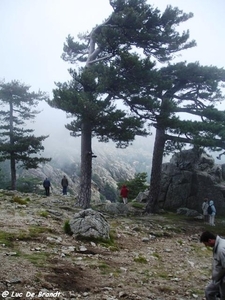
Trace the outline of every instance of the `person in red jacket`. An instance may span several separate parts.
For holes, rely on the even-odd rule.
[[[127,199],[129,190],[127,189],[126,185],[123,185],[120,192],[120,195],[123,199],[123,203],[126,204],[127,204],[128,200]]]

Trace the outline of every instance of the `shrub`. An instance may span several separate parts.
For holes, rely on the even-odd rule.
[[[31,177],[19,177],[17,180],[17,190],[24,193],[30,193],[34,192],[38,194],[43,193],[43,192],[39,187],[40,183],[40,179]]]
[[[22,198],[18,196],[14,196],[12,200],[14,200],[12,201],[21,205],[27,205],[27,199],[22,199]]]
[[[137,173],[134,178],[128,181],[118,183],[118,189],[120,190],[122,186],[122,185],[126,185],[129,191],[128,198],[132,200],[136,198],[139,193],[145,191],[149,186],[146,181],[147,177],[148,176],[146,172],[142,172],[144,173]]]

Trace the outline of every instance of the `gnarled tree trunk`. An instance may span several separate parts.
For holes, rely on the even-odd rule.
[[[161,184],[161,172],[163,157],[164,148],[166,139],[165,138],[165,134],[164,129],[157,128],[156,131],[156,135],[154,145],[153,155],[152,166],[150,184],[150,188],[146,207],[145,212],[150,213],[156,212],[158,209],[158,198],[160,190]]]

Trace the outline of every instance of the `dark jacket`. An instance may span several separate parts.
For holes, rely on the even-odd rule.
[[[51,186],[50,181],[46,178],[43,183],[43,187],[50,187]]]
[[[61,179],[61,183],[62,187],[67,187],[68,185],[68,181],[66,177],[63,177],[62,181]]]

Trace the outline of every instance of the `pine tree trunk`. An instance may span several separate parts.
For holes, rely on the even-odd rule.
[[[14,190],[16,189],[16,163],[15,159],[14,154],[15,153],[11,152],[10,162],[11,174],[11,189]],[[14,144],[14,140],[13,123],[13,104],[11,100],[9,104],[10,108],[10,144],[13,149]]]
[[[14,160],[13,155],[11,155],[10,163],[11,171],[11,189],[14,190],[16,189],[16,167],[15,158]]]
[[[164,130],[162,129],[156,129],[156,135],[154,145],[153,156],[151,173],[150,186],[149,194],[147,200],[147,205],[145,211],[145,212],[150,213],[156,212],[158,209],[158,197],[160,192],[161,182],[161,171],[162,167],[163,155],[165,143],[165,137]]]
[[[78,202],[79,206],[85,209],[90,207],[91,195],[91,188],[92,166],[92,146],[91,148],[92,140],[92,132],[91,125],[88,121],[84,121],[82,125],[81,146],[81,167],[80,186],[80,190],[78,198]]]

